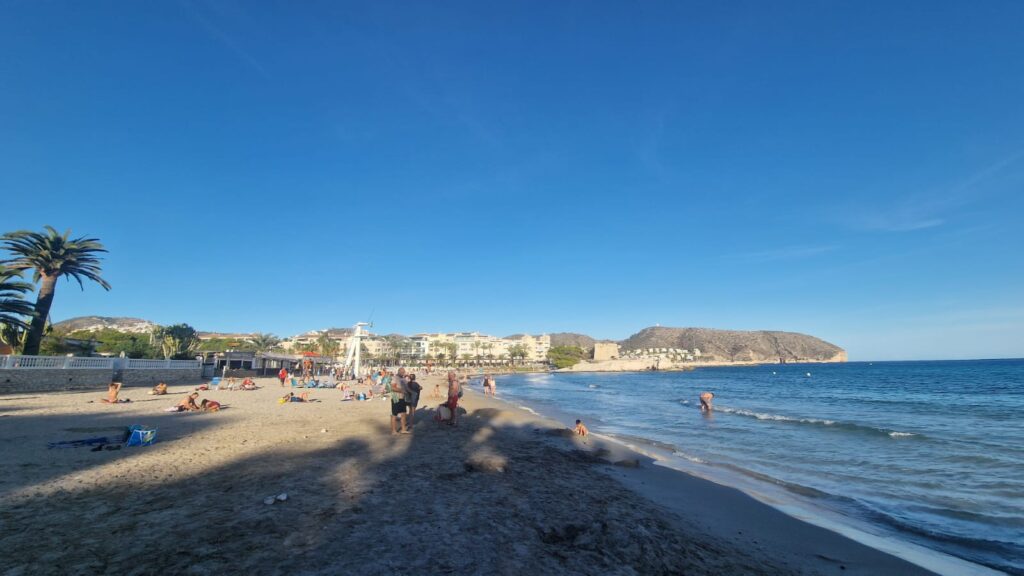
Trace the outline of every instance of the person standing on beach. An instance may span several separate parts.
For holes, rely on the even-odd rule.
[[[406,412],[407,408],[405,400],[405,391],[402,382],[404,374],[404,367],[399,372],[399,378],[384,377],[385,393],[389,394],[391,402],[391,428],[392,434],[404,433],[408,433]],[[396,428],[399,417],[401,422],[401,431]]]
[[[457,376],[453,370],[448,373],[448,397],[446,405],[451,412],[451,416],[448,422],[449,425],[457,425],[457,415],[458,401],[462,393],[461,385]]]
[[[286,368],[282,367],[278,374],[278,378],[280,382],[281,387],[285,387],[285,382],[288,376],[288,372]]]
[[[416,374],[411,374],[406,383],[406,388],[407,392],[406,397],[406,403],[409,411],[408,420],[409,429],[414,427],[414,418],[418,405],[419,398],[422,387],[416,380]]]
[[[704,391],[706,392],[701,393],[699,398],[700,400],[700,410],[703,412],[712,412],[712,402],[715,395],[711,392]]]

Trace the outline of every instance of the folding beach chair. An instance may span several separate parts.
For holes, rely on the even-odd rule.
[[[140,425],[134,425],[129,427],[128,433],[128,437],[125,443],[125,447],[148,446],[155,442],[157,429],[148,429]]]
[[[219,385],[221,381],[221,377],[215,377],[211,379],[210,388],[213,390],[217,390],[219,389]]]

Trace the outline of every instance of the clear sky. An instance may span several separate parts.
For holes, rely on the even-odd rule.
[[[79,315],[136,316],[164,323],[187,322],[203,330],[297,332],[372,319],[380,332],[477,330],[498,335],[567,331],[619,339],[652,324],[809,332],[846,348],[853,360],[1024,356],[1024,5],[1020,1],[782,2],[184,2],[0,2],[0,231],[53,226],[101,238],[110,251],[103,269],[114,290],[60,283],[52,315],[57,320]]]

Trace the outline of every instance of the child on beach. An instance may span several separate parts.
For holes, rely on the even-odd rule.
[[[586,437],[589,433],[589,431],[585,425],[584,425],[580,419],[577,419],[575,423],[576,425],[574,430],[576,434],[582,437]]]

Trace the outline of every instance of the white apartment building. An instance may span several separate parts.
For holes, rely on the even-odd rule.
[[[546,361],[550,345],[550,336],[516,335],[506,339],[474,332],[460,332],[458,333],[422,333],[403,339],[400,352],[402,357],[412,360],[430,358],[451,360],[450,356],[453,346],[456,360],[470,360],[500,361],[509,359],[509,353],[513,346],[522,345],[527,353],[522,360],[534,362]],[[388,339],[376,335],[368,334],[362,341],[366,354],[372,358],[392,358],[395,352]],[[299,345],[314,343],[320,338],[324,331],[311,331],[288,339],[288,348]],[[350,331],[330,330],[327,335],[341,344],[338,355],[343,356],[347,353]]]

